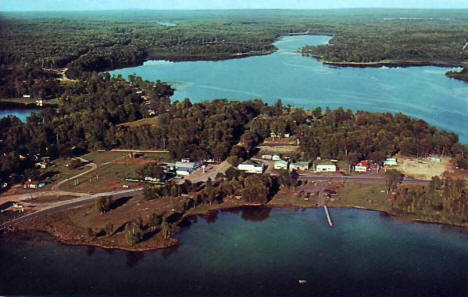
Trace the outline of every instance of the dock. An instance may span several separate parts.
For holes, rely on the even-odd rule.
[[[327,206],[325,205],[323,205],[324,210],[327,218],[328,223],[330,227],[333,227],[333,222],[332,222],[330,214]]]

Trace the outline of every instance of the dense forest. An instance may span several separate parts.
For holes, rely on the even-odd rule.
[[[353,162],[363,159],[382,160],[386,157],[398,153],[417,156],[433,154],[454,156],[460,168],[468,168],[468,147],[459,143],[456,134],[439,130],[422,121],[401,114],[358,112],[340,109],[322,111],[319,106],[314,111],[282,106],[281,100],[271,107],[259,100],[241,102],[222,100],[192,104],[189,99],[170,103],[170,98],[173,94],[173,88],[162,82],[149,82],[133,76],[127,81],[120,77],[112,77],[107,73],[91,73],[83,80],[64,84],[58,108],[45,108],[39,113],[33,113],[24,124],[15,117],[7,117],[0,120],[0,177],[7,178],[10,174],[19,172],[31,165],[19,160],[19,155],[66,156],[90,150],[118,148],[157,149],[168,149],[175,159],[185,157],[197,160],[212,158],[221,161],[233,155],[240,159],[255,152],[255,147],[272,132],[281,133],[291,132],[298,137],[302,153],[298,154],[295,159],[311,160],[319,156],[323,158],[338,158]],[[150,119],[151,123],[134,125],[128,124],[144,118]]]
[[[397,214],[414,215],[424,219],[455,223],[466,223],[468,219],[468,193],[462,180],[457,180],[449,178],[444,178],[434,177],[428,187],[416,186],[409,186],[399,187],[397,193],[397,198],[391,210]]]
[[[51,70],[66,69],[67,78],[79,78],[83,73],[109,70],[122,67],[138,65],[148,59],[187,60],[212,60],[266,54],[276,50],[272,43],[282,35],[302,33],[307,34],[329,34],[335,36],[329,46],[306,47],[302,53],[321,57],[327,61],[368,62],[385,60],[420,61],[427,63],[459,65],[467,58],[468,53],[463,50],[468,34],[468,12],[461,10],[392,10],[363,9],[357,10],[294,11],[280,10],[216,11],[179,11],[175,12],[145,11],[56,12],[28,13],[0,13],[0,97],[19,97],[27,93],[42,98],[56,97],[61,93]],[[172,22],[174,26],[163,25],[161,21]]]

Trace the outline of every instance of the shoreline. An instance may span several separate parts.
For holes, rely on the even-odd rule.
[[[41,233],[45,233],[61,244],[69,246],[94,247],[110,250],[118,250],[132,252],[146,252],[175,247],[179,245],[179,241],[176,237],[171,237],[164,241],[148,242],[144,246],[138,247],[128,247],[86,240],[83,236],[80,241],[75,238],[65,238],[51,231],[33,227],[29,228],[14,227],[14,229],[6,232],[13,234],[21,232]],[[322,207],[317,205],[311,206],[301,206],[290,203],[265,204],[255,203],[241,203],[237,205],[223,203],[210,206],[206,209],[195,209],[191,212],[184,214],[176,225],[181,225],[184,221],[194,217],[209,215],[214,212],[254,207],[262,207],[294,210],[309,209],[318,209]],[[436,225],[443,227],[457,228],[468,231],[468,225],[450,223],[433,220],[426,220],[410,216],[391,213],[385,210],[378,209],[355,205],[337,205],[327,205],[329,209],[353,209],[369,211],[375,211],[399,221],[407,223],[418,223]],[[177,231],[173,236],[178,234]]]
[[[448,67],[452,68],[457,67],[463,67],[460,62],[452,61],[453,62],[445,61],[422,61],[400,60],[385,60],[369,62],[350,62],[340,61],[342,62],[324,60],[321,56],[309,54],[302,54],[303,56],[308,57],[312,57],[318,59],[322,63],[326,65],[334,66],[339,67],[345,67],[368,68],[374,68],[387,67],[391,68],[404,67],[420,67],[425,66],[444,67]]]

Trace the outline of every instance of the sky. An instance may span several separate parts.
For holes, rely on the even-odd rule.
[[[298,9],[352,8],[372,7],[385,8],[451,8],[455,9],[464,8],[468,8],[468,0],[137,0],[56,0],[0,0],[0,11],[30,11],[53,10],[94,10],[117,9],[228,9],[274,9],[272,8],[287,9],[289,8]]]

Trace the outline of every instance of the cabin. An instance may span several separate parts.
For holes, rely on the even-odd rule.
[[[384,162],[384,166],[397,166],[398,164],[396,158],[387,158]]]
[[[277,161],[282,160],[281,157],[282,156],[278,154],[274,154],[272,157],[273,162],[274,161]]]
[[[201,163],[200,165],[199,162],[190,162],[180,161],[175,163],[175,168],[177,169],[184,168],[194,170],[199,167],[200,167]]]
[[[261,174],[262,174],[265,168],[264,164],[262,164],[249,160],[246,161],[242,163],[237,166],[237,169],[248,173]]]
[[[354,171],[360,173],[366,173],[367,171],[367,167],[365,166],[357,165],[354,167]]]
[[[292,171],[294,170],[305,171],[309,169],[309,162],[294,162],[296,163],[291,163],[289,167],[289,170]]]
[[[369,165],[369,164],[368,160],[364,160],[358,163],[354,166],[354,171],[360,173],[366,173],[368,169]]]
[[[24,188],[27,189],[39,189],[45,186],[45,183],[43,183],[36,181],[32,181],[30,178],[28,181],[24,183]]]
[[[44,162],[38,162],[34,164],[36,168],[46,169],[48,167],[48,163]]]
[[[147,182],[159,182],[162,181],[158,178],[153,177],[149,176],[145,176],[144,181]]]
[[[337,169],[336,165],[332,164],[320,164],[316,166],[316,168],[315,172],[336,172],[337,170]]]
[[[279,160],[274,163],[274,169],[279,170],[286,170],[288,169],[288,165],[289,165],[287,161],[281,160]]]
[[[179,168],[176,170],[176,174],[179,176],[189,176],[193,171],[192,169],[186,168]]]

